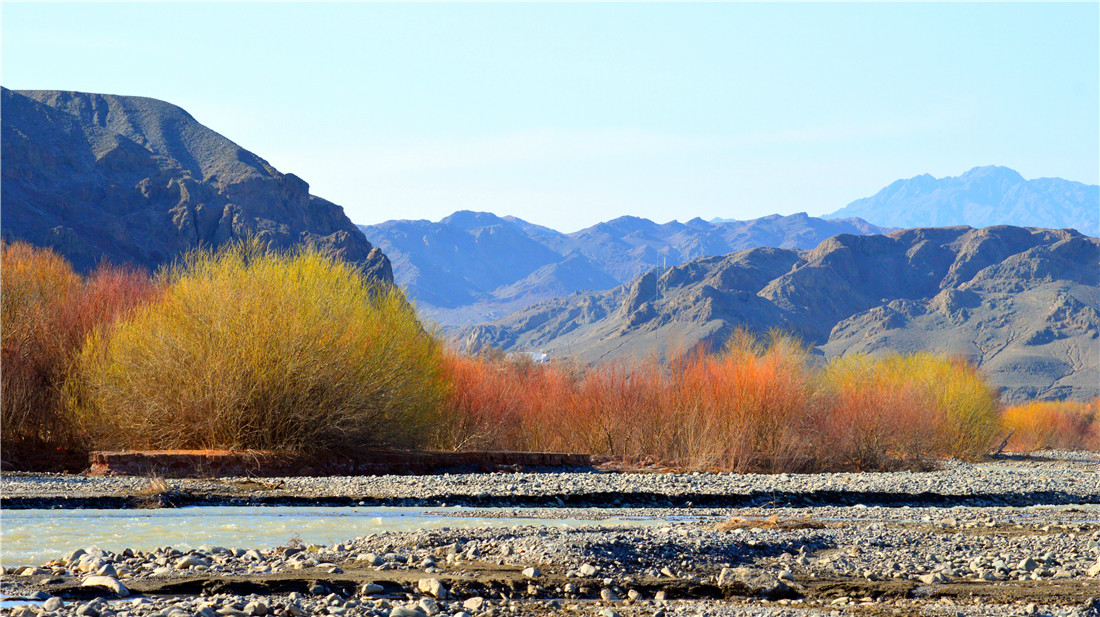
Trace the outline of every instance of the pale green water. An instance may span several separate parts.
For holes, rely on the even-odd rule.
[[[126,548],[146,551],[165,546],[186,550],[205,545],[264,549],[287,544],[293,537],[307,544],[331,544],[379,532],[427,529],[525,525],[574,526],[585,524],[652,524],[662,521],[631,519],[609,519],[602,521],[575,519],[542,519],[514,516],[515,509],[509,508],[496,511],[508,518],[489,518],[458,516],[464,508],[347,507],[301,507],[198,506],[172,509],[135,510],[60,509],[40,510],[5,510],[0,513],[0,562],[3,566],[38,565],[63,556],[75,549],[93,547],[118,552]],[[478,512],[493,511],[479,507]]]

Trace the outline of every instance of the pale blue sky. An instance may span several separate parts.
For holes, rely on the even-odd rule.
[[[487,210],[570,231],[625,213],[656,219],[751,218],[773,213],[828,213],[901,177],[957,175],[976,165],[1010,166],[1029,178],[1055,175],[1096,185],[1100,166],[1100,8],[1098,4],[316,4],[20,4],[2,3],[2,84],[12,89],[61,89],[149,96],[179,104],[201,122],[311,184],[312,192],[343,205],[353,221],[369,224],[392,218],[439,218],[457,209]]]

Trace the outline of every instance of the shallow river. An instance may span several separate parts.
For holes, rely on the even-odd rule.
[[[285,545],[293,540],[308,544],[330,544],[380,532],[425,529],[528,525],[573,526],[585,524],[651,524],[664,522],[650,519],[607,519],[600,521],[577,519],[543,519],[522,517],[522,510],[478,508],[477,512],[499,517],[462,516],[466,508],[353,507],[251,506],[196,506],[182,508],[139,510],[56,509],[42,510],[5,510],[0,513],[0,566],[38,565],[63,556],[75,549],[93,547],[118,552],[124,549],[149,550],[166,545],[183,550],[205,545],[262,549]]]

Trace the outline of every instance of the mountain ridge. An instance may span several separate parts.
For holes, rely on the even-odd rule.
[[[436,222],[424,220],[394,220],[359,228],[393,259],[396,283],[403,285],[424,315],[452,328],[493,319],[543,300],[583,290],[607,289],[627,281],[654,266],[677,264],[700,256],[724,254],[739,249],[769,244],[809,248],[828,236],[843,232],[867,233],[881,229],[862,220],[823,220],[801,213],[786,216],[776,215],[748,221],[711,223],[698,218],[682,223],[676,220],[661,224],[641,217],[624,216],[567,234],[513,217],[483,212],[459,211]],[[465,261],[456,262],[455,255],[461,255]]]
[[[1017,226],[1051,228],[1071,228],[1093,237],[1100,235],[1100,186],[1085,184],[1060,178],[1038,178],[1027,180],[1015,170],[1006,167],[991,165],[971,169],[958,176],[934,177],[927,173],[893,182],[874,195],[856,200],[829,214],[824,218],[859,217],[885,227],[906,228],[966,225],[981,227],[1004,224]]]
[[[153,270],[196,246],[215,246],[251,235],[274,247],[284,248],[300,244],[314,245],[361,266],[369,276],[392,282],[390,263],[382,251],[371,245],[337,205],[309,194],[309,184],[293,174],[282,174],[260,157],[196,121],[188,112],[170,103],[151,98],[62,91],[14,91],[0,87],[3,169],[0,190],[4,238],[54,248],[84,272],[104,260],[135,265]]]

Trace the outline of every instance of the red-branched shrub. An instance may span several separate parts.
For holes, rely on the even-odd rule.
[[[81,443],[65,410],[62,391],[74,358],[87,335],[96,328],[108,325],[134,307],[150,300],[157,292],[157,287],[146,272],[104,264],[86,278],[76,274],[66,260],[49,249],[36,248],[24,242],[4,243],[0,251],[2,314],[2,371],[2,443],[4,459],[9,466],[47,469],[82,464]]]

